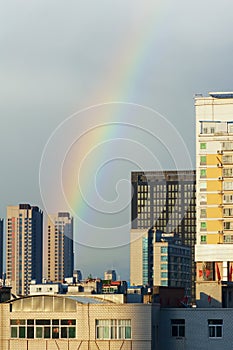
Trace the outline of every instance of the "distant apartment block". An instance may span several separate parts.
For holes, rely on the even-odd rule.
[[[18,295],[25,295],[29,294],[29,288],[31,280],[35,280],[39,283],[42,279],[43,243],[43,213],[38,207],[27,204],[20,204],[16,206],[7,206],[6,239],[6,278],[11,281],[12,289],[12,293]]]
[[[63,282],[66,277],[72,277],[74,268],[74,260],[73,237],[73,219],[68,212],[59,212],[57,215],[48,215],[47,232],[47,254],[46,273],[46,277],[49,281],[58,282]]]
[[[176,233],[180,238],[183,244],[191,247],[192,257],[192,297],[195,298],[195,276],[196,272],[194,260],[194,249],[196,241],[196,172],[193,170],[179,170],[175,171],[152,171],[138,172],[136,171],[131,173],[131,182],[133,191],[132,196],[131,211],[132,229],[148,229],[153,227],[165,233]]]

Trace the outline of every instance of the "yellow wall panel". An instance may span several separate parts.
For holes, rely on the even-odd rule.
[[[207,221],[207,231],[218,231],[223,229],[223,222],[218,220],[213,220],[211,221]]]
[[[208,235],[207,236],[207,244],[216,244],[223,243],[223,236],[219,234],[210,234]]]
[[[217,178],[222,176],[222,168],[221,168],[215,167],[217,168],[207,168],[206,174],[206,178]]]
[[[219,192],[219,194],[207,194],[207,205],[215,204],[217,205],[222,204],[222,196]]]
[[[222,163],[222,155],[218,154],[210,154],[206,155],[206,164],[209,165],[216,165],[217,167],[217,164]]]
[[[216,180],[210,180],[208,181],[207,182],[207,191],[221,191],[222,189],[222,181]]]
[[[222,212],[222,208],[217,208],[219,207],[214,208],[210,207],[212,208],[207,208],[206,211],[206,217],[209,218],[221,218],[223,213]]]

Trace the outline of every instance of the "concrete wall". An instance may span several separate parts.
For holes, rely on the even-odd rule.
[[[160,313],[159,330],[159,349],[164,350],[219,350],[221,349],[228,350],[232,349],[233,339],[233,324],[232,320],[233,316],[233,309],[197,309],[192,308],[188,309],[161,309]],[[222,338],[209,338],[208,319],[223,319],[223,333]],[[173,337],[171,335],[171,319],[185,319],[185,338]]]

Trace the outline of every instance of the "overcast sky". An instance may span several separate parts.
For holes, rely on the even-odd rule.
[[[106,229],[110,230],[107,237],[127,237],[130,225],[130,187],[128,182],[119,193],[123,194],[122,202],[118,202],[118,187],[122,179],[130,180],[130,171],[139,169],[158,170],[183,166],[194,167],[194,114],[193,97],[196,92],[206,94],[210,91],[232,91],[233,51],[233,2],[229,0],[216,1],[158,0],[98,0],[65,0],[26,0],[0,0],[0,102],[1,124],[0,150],[1,154],[0,215],[5,218],[6,206],[25,202],[38,205],[45,211],[58,210],[71,210],[76,219],[76,266],[86,274],[101,275],[105,269],[115,268],[122,279],[129,279],[129,251],[128,238],[104,245]],[[76,199],[69,199],[67,207],[56,198],[56,185],[51,193],[47,190],[51,183],[59,180],[59,166],[64,159],[59,159],[58,154],[67,154],[61,176],[64,180],[64,192],[68,198],[73,192],[81,162],[83,167],[79,180],[85,201],[90,202],[84,181],[89,175],[87,168],[95,172],[97,195],[92,200],[96,215],[87,210],[85,214],[81,213],[78,194]],[[101,135],[94,135],[98,123],[115,123],[122,126],[115,131],[106,129]],[[112,214],[107,219],[101,216],[106,211],[112,213],[120,210],[116,203],[122,205],[124,216],[117,225],[119,217]],[[174,159],[170,149],[181,155],[186,144],[187,161],[183,164],[180,159]],[[163,147],[158,147],[145,134],[145,130],[151,130],[158,144],[158,136]],[[78,136],[89,133],[90,138],[78,145]],[[161,117],[152,118],[150,109],[157,111]],[[40,160],[42,159],[42,181],[39,186]],[[91,106],[105,104],[103,110]],[[122,124],[131,122],[129,130]],[[165,129],[169,131],[169,141],[167,141]],[[115,105],[105,105],[111,102],[121,102]],[[157,160],[146,159],[148,154]],[[91,109],[91,114],[85,113],[87,108]],[[121,137],[120,145],[114,142]],[[134,132],[140,126],[141,133]],[[103,203],[110,205],[108,211]],[[104,169],[102,176],[97,175]],[[73,114],[73,119],[66,119]]]

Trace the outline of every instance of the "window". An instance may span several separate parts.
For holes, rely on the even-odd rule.
[[[233,203],[233,195],[224,195],[223,198],[223,202],[226,203]]]
[[[233,143],[231,142],[223,142],[222,145],[222,149],[225,150],[233,150]]]
[[[168,265],[166,264],[161,264],[161,270],[168,270]]]
[[[224,222],[224,230],[233,230],[233,222],[229,221],[228,222]]]
[[[201,230],[206,230],[207,226],[206,222],[201,222]]]
[[[223,155],[222,160],[224,164],[228,163],[232,163],[232,156],[230,155]]]
[[[201,156],[200,159],[200,163],[201,165],[206,164],[206,156]]]
[[[106,319],[108,320],[96,320],[96,339],[131,339],[131,320],[112,319],[110,320]]]
[[[222,332],[223,324],[223,320],[219,319],[210,319],[208,320],[209,332],[209,337],[212,338],[222,338]]]
[[[233,169],[231,168],[224,168],[223,171],[223,176],[228,177],[229,177],[233,176]]]
[[[59,320],[41,319],[33,320],[35,319],[25,320],[16,320],[12,319],[11,321],[10,319],[11,335],[12,338],[27,338],[31,339],[36,338],[43,338],[47,339],[51,338],[55,339],[62,338],[76,338],[76,319],[71,319],[69,320],[65,319]],[[27,322],[27,327],[26,325]]]
[[[200,143],[200,149],[206,149],[206,143]]]
[[[206,209],[200,209],[200,216],[201,218],[205,218],[206,216]]]
[[[168,248],[166,247],[161,247],[161,253],[163,253],[167,254],[168,250]]]
[[[161,261],[168,261],[168,256],[161,256]]]
[[[223,213],[223,215],[227,217],[232,216],[233,216],[233,208],[224,208]]]
[[[223,184],[224,190],[233,190],[233,182],[224,182],[224,186]]]
[[[168,272],[161,272],[161,278],[168,278]]]
[[[206,236],[202,235],[201,238],[201,243],[206,243]]]
[[[200,182],[200,191],[206,191],[207,189],[207,182],[205,181],[206,182],[202,182],[204,181]]]
[[[185,337],[185,320],[183,319],[171,319],[171,333],[172,337]]]
[[[201,169],[200,172],[200,176],[202,177],[206,177],[206,169]]]
[[[233,243],[233,235],[224,235],[223,239],[224,241],[224,243]]]

